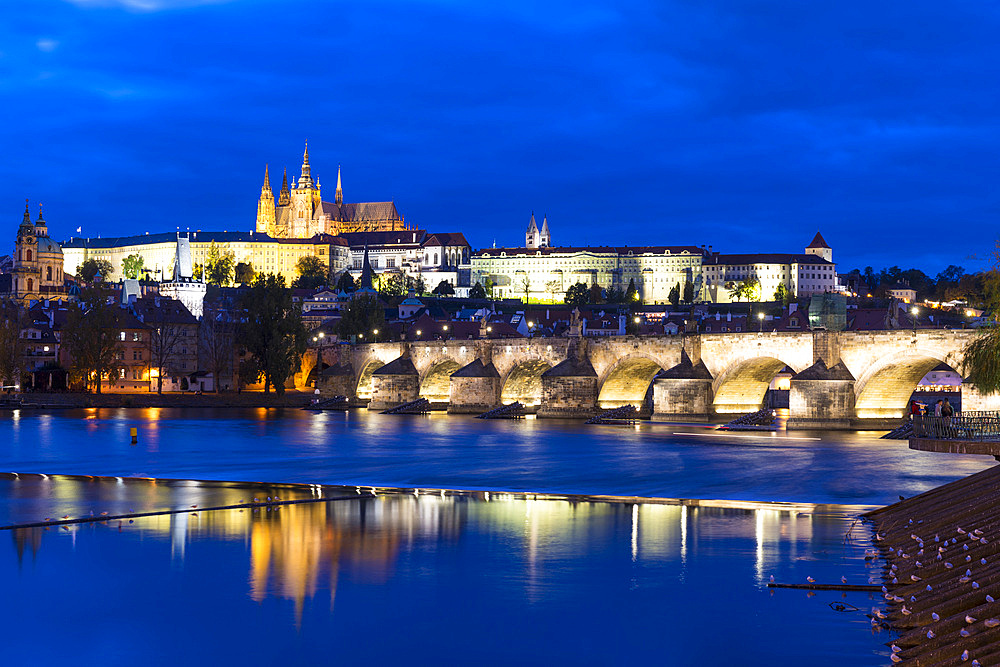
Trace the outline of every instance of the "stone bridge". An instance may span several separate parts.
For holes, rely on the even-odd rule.
[[[926,373],[942,362],[960,369],[962,348],[976,333],[970,330],[899,330],[865,332],[788,332],[693,334],[669,336],[452,340],[324,346],[318,384],[324,395],[346,395],[355,404],[379,410],[423,397],[456,413],[478,413],[516,400],[536,410],[539,417],[589,416],[601,409],[631,404],[658,418],[704,420],[720,415],[759,410],[772,379],[787,366],[793,371],[789,392],[790,428],[877,428],[903,416],[912,390]],[[963,409],[994,409],[994,403],[963,384]]]

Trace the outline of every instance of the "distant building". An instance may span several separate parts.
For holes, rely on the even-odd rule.
[[[183,237],[178,233],[173,275],[167,280],[160,283],[159,294],[179,301],[195,319],[201,319],[203,312],[203,305],[207,289],[207,285],[204,280],[195,280],[193,273],[193,265],[189,238]]]
[[[313,179],[309,162],[308,145],[306,145],[299,179],[289,188],[286,170],[277,201],[270,186],[268,168],[265,167],[264,181],[258,203],[256,227],[257,234],[266,234],[274,238],[291,238],[308,239],[320,234],[338,235],[350,232],[391,231],[402,231],[408,229],[392,201],[355,203],[344,203],[340,170],[338,166],[337,181],[334,202],[326,202],[322,200],[319,180]]]
[[[906,303],[912,303],[916,301],[917,294],[915,290],[905,283],[900,283],[887,288],[886,291],[887,296],[893,298],[897,299]]]
[[[9,277],[3,281],[3,292],[0,296],[6,296],[27,304],[33,300],[50,299],[65,299],[68,295],[64,277],[64,262],[63,251],[60,244],[49,238],[47,224],[42,215],[41,206],[36,221],[32,224],[27,201],[21,224],[18,229],[15,245],[15,251]]]
[[[372,269],[376,275],[384,273],[400,273],[413,279],[422,278],[428,291],[432,290],[443,280],[454,287],[469,286],[471,247],[462,233],[429,233],[423,230],[356,232],[342,234],[350,246],[351,261],[350,274],[356,278],[362,273],[364,255],[367,250]]]

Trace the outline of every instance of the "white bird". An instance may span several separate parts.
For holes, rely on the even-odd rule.
[[[983,537],[982,539],[981,537],[980,543],[984,545],[988,544],[988,542],[987,538]]]
[[[970,569],[967,569],[965,575],[965,576],[970,577],[971,577],[971,573],[972,574]]]
[[[898,579],[894,577],[892,580],[893,585],[894,584],[898,584]]]
[[[975,529],[973,532],[974,534],[978,536],[982,536],[983,535],[983,531],[980,529]]]
[[[952,563],[945,561],[944,564],[945,568],[949,569],[953,568],[953,567]]]
[[[970,664],[971,664],[971,667],[981,667],[981,663],[978,660],[974,659],[973,660]]]
[[[873,608],[873,615],[880,619],[884,619],[888,616],[883,612],[878,608]]]
[[[980,561],[980,562],[982,565],[986,565],[987,563],[985,558],[982,558]]]
[[[932,612],[931,615],[932,620],[936,622],[940,620],[940,616],[935,612]]]
[[[903,659],[896,653],[890,653],[890,658],[893,663],[897,663],[902,662]]]
[[[915,561],[915,566],[918,568],[924,567],[923,566],[921,562],[922,561]],[[921,552],[922,554],[922,551]]]
[[[916,597],[911,595],[910,601],[912,602],[916,602]]]
[[[962,544],[964,552],[969,550],[969,548],[968,544]]]
[[[961,660],[963,661],[967,661],[969,657],[969,653],[968,650],[964,650],[962,654],[961,655]]]
[[[915,541],[919,541],[920,539],[917,535],[913,534],[910,535],[911,539],[912,539]]]
[[[894,602],[899,603],[900,603],[904,602],[904,598],[894,595],[892,598]]]
[[[844,584],[848,583],[847,582],[847,580],[845,576],[842,576],[841,578],[841,582]]]
[[[991,595],[986,595],[986,600],[988,603],[992,603],[996,601],[995,600]]]
[[[897,653],[901,651],[902,649],[893,643],[890,648],[893,653]]]
[[[976,541],[980,540],[980,537],[975,535],[971,535],[969,536],[971,540]]]
[[[904,605],[900,610],[903,615],[907,616],[911,614],[911,611]]]
[[[957,527],[957,532],[960,534],[966,534],[966,531],[962,529],[959,527],[958,529]]]
[[[939,535],[937,534],[935,534],[934,539],[935,542],[939,542],[940,540]]]
[[[978,583],[974,581],[973,583],[972,581],[972,587],[973,589],[977,589],[980,587]]]
[[[967,562],[971,562],[971,556],[967,555],[965,557],[965,561]]]
[[[911,581],[916,582],[918,582],[922,580],[922,578],[916,575],[911,575]]]
[[[930,592],[933,590],[931,585],[929,583],[926,587],[926,591]]]
[[[969,576],[964,576],[959,578],[959,583],[967,583],[971,580]]]
[[[807,576],[806,578],[807,582],[812,583],[816,582],[815,581],[815,579],[810,576]]]
[[[884,584],[882,587],[882,592],[884,593],[888,593],[888,590],[886,586]]]
[[[935,638],[936,635],[935,634],[932,630],[928,630],[927,634],[926,635],[928,639],[932,639]]]
[[[964,628],[962,628],[959,632],[960,636],[964,638],[970,636],[970,634],[968,630]]]
[[[971,625],[977,621],[977,619],[969,615],[966,615],[965,619],[966,623]]]
[[[995,618],[991,618],[984,621],[984,626],[988,628],[992,628],[1000,626],[1000,619]]]
[[[774,583],[775,581],[774,575],[771,575],[769,579],[770,583]]]

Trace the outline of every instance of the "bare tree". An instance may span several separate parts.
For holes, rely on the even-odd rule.
[[[232,376],[233,368],[236,324],[229,316],[227,312],[221,309],[206,309],[200,322],[199,343],[201,356],[208,370],[213,374],[216,394],[221,390],[221,380],[224,375]]]
[[[114,386],[123,366],[120,362],[123,346],[119,333],[122,320],[122,310],[110,302],[107,289],[96,287],[84,291],[78,308],[69,308],[61,342],[72,358],[71,376],[84,382],[86,387],[94,384],[96,393],[100,394],[102,378],[106,376],[110,386]]]
[[[162,394],[163,379],[165,370],[170,370],[174,361],[173,357],[178,351],[180,344],[187,339],[185,325],[193,322],[193,316],[176,300],[158,296],[156,297],[146,297],[136,302],[135,306],[144,323],[150,327],[150,367],[157,369],[157,393]]]
[[[5,303],[0,303],[0,385],[14,385],[19,384],[24,368],[25,341],[21,338],[21,333],[27,322],[26,310],[14,301]]]

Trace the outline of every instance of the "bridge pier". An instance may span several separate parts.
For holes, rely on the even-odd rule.
[[[537,413],[538,417],[591,417],[597,412],[598,386],[598,376],[589,360],[570,358],[543,373],[541,377],[542,387],[542,400]]]
[[[682,352],[681,363],[658,374],[653,382],[653,418],[680,419],[695,421],[707,421],[712,413],[712,375],[702,361],[694,365],[686,352]]]
[[[448,413],[457,414],[481,414],[499,406],[501,391],[500,376],[492,362],[484,364],[480,358],[452,373],[450,377],[450,388]]]
[[[316,386],[322,397],[327,398],[335,396],[345,396],[351,404],[356,403],[356,378],[353,367],[348,363],[343,364],[337,363],[322,371],[317,375]]]
[[[850,429],[855,415],[855,378],[841,361],[829,368],[822,358],[813,365],[792,377],[790,381],[788,429]]]
[[[419,396],[420,381],[418,372],[409,357],[400,357],[376,370],[372,376],[372,396],[368,406],[369,410],[383,410],[416,400]]]

